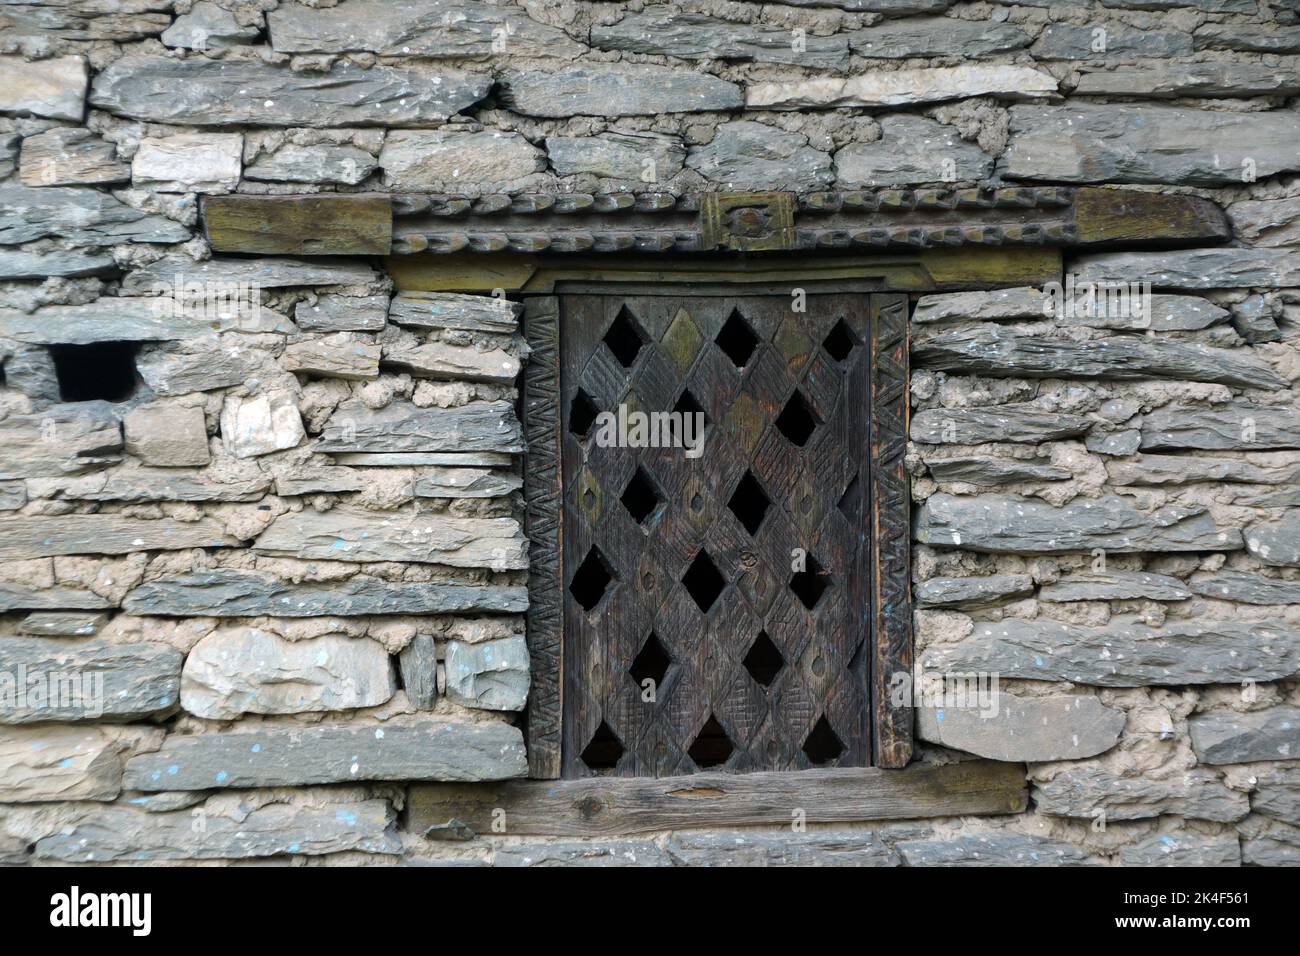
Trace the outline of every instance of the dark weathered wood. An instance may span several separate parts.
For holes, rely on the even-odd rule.
[[[523,419],[527,449],[525,456],[526,532],[530,542],[529,603],[526,632],[531,672],[527,722],[529,776],[546,780],[561,775],[561,759],[563,592],[563,555],[559,448],[560,436],[559,300],[550,296],[528,298],[524,310],[524,330],[531,352],[524,374]]]
[[[501,820],[508,835],[567,836],[607,836],[668,830],[755,825],[789,826],[799,810],[808,823],[865,822],[970,815],[1014,814],[1025,810],[1027,797],[1023,765],[975,760],[944,766],[916,765],[900,771],[869,768],[741,774],[710,773],[668,778],[602,778],[562,781],[517,781],[491,785],[414,785],[409,790],[409,828],[415,833],[456,820],[480,834],[494,833],[493,820]]]
[[[871,326],[871,529],[873,580],[874,661],[872,671],[874,762],[879,767],[903,768],[910,759],[913,747],[911,696],[912,661],[909,552],[910,484],[904,461],[908,432],[908,310],[905,296],[872,297]]]
[[[215,251],[267,254],[324,255],[388,255],[392,244],[392,218],[391,201],[387,196],[318,194],[303,196],[268,196],[230,195],[205,197],[202,205],[205,230],[209,242]]]
[[[1198,197],[1132,190],[1087,187],[1077,190],[1074,209],[1078,244],[1089,245],[1104,243],[1122,244],[1149,243],[1209,244],[1231,239],[1231,229],[1224,210],[1210,200]]]

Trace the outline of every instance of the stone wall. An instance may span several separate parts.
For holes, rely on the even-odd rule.
[[[1065,4],[920,0],[642,3],[152,0],[36,0],[6,8],[0,31],[0,859],[8,863],[190,861],[596,863],[1296,863],[1300,856],[1300,409],[1293,386],[1300,373],[1300,9],[1295,0],[1105,0]],[[812,190],[984,184],[1121,184],[1208,197],[1227,209],[1236,238],[1216,249],[1103,251],[1066,260],[1081,279],[1156,284],[1151,320],[1042,313],[1042,289],[926,296],[914,303],[913,344],[916,642],[922,668],[999,674],[999,718],[951,707],[918,711],[919,760],[943,764],[968,754],[1026,765],[1031,804],[1023,813],[781,833],[676,832],[597,842],[417,832],[404,816],[410,781],[502,780],[526,772],[519,717],[529,685],[522,613],[527,605],[516,380],[524,354],[517,306],[495,297],[397,292],[378,257],[266,258],[213,254],[199,214],[201,198],[224,194],[389,193],[410,214],[496,194],[672,194],[751,189]]]

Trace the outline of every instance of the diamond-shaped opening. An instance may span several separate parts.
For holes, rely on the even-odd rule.
[[[689,749],[688,754],[698,767],[705,768],[720,766],[730,757],[735,748],[715,716],[711,714]]]
[[[592,547],[572,578],[569,588],[572,595],[584,609],[590,610],[598,604],[615,579],[604,557],[597,548]]]
[[[645,336],[627,308],[622,307],[602,339],[618,361],[625,369],[632,366],[646,341]]]
[[[613,770],[624,753],[624,746],[606,722],[602,721],[586,747],[580,755],[580,759],[590,770],[598,772]]]
[[[690,595],[702,612],[708,613],[727,583],[719,572],[707,552],[702,549],[693,561],[681,580]]]
[[[801,749],[813,765],[825,765],[837,759],[845,750],[844,745],[831,727],[824,714],[819,719]]]
[[[818,420],[800,391],[796,389],[773,424],[793,445],[804,447],[818,425]]]
[[[859,476],[855,475],[838,502],[837,507],[842,514],[852,522],[857,522],[861,513],[860,508],[860,489]]]
[[[784,659],[780,652],[765,631],[761,631],[751,646],[742,663],[752,678],[763,687],[770,687],[784,663]]]
[[[823,346],[831,357],[838,362],[844,362],[851,354],[858,342],[845,322],[841,317],[830,329],[823,341]]]
[[[638,524],[645,524],[660,509],[664,499],[653,482],[642,468],[638,467],[619,500]]]
[[[652,632],[632,662],[629,672],[639,687],[648,679],[653,680],[656,688],[662,685],[672,661],[656,634]]]
[[[569,431],[580,439],[586,438],[600,411],[585,391],[579,389],[575,394],[571,402],[569,412]]]
[[[770,505],[770,501],[757,480],[750,471],[746,471],[728,502],[728,507],[752,537],[760,527]]]
[[[671,412],[684,415],[689,414],[700,414],[704,415],[704,422],[707,427],[709,420],[707,414],[688,388],[682,392]]]
[[[715,342],[723,352],[737,368],[743,369],[751,358],[759,340],[737,310],[733,310],[730,316],[717,335]]]
[[[788,586],[808,610],[814,609],[829,585],[828,575],[815,559],[810,555],[805,558],[805,568],[795,573]]]

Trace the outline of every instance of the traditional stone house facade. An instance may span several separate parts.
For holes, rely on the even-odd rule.
[[[1293,0],[609,2],[35,0],[0,13],[0,853],[4,863],[187,861],[346,863],[1294,864],[1300,856],[1300,184],[1300,5]],[[705,417],[717,443],[701,471],[639,457],[614,479],[574,417],[654,399]],[[711,522],[665,584],[652,579],[669,559],[623,548],[698,499]],[[642,623],[620,598],[639,588],[686,608]],[[766,587],[754,582],[791,550],[822,560]],[[855,641],[806,654],[778,634],[778,605],[792,633]],[[664,717],[622,702],[648,679],[664,688]],[[1095,307],[1082,297],[1090,282],[1118,292]],[[709,643],[736,621],[739,644]],[[700,633],[699,654],[669,632]]]

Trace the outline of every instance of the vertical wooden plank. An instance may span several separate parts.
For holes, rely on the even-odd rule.
[[[872,674],[874,763],[880,767],[903,767],[911,758],[913,717],[909,694],[901,700],[895,698],[900,674],[910,683],[912,672],[912,656],[909,555],[910,551],[910,484],[904,465],[909,414],[908,377],[908,304],[906,296],[889,294],[872,296],[871,319],[872,378],[871,385],[871,496],[873,567],[874,666]]]
[[[528,705],[528,756],[530,777],[552,780],[560,776],[563,669],[563,551],[561,514],[560,431],[559,300],[552,296],[528,298],[524,305],[524,332],[532,352],[525,370],[523,397],[526,440],[525,472],[526,532],[530,541],[529,608],[527,619],[527,639],[530,657],[531,683]]]

